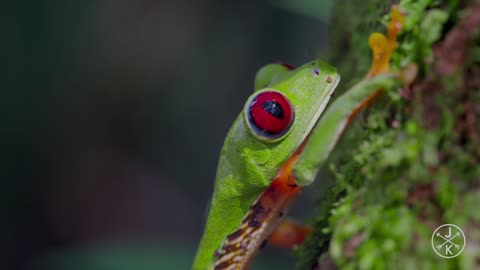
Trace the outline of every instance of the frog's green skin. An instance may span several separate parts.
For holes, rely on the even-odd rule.
[[[293,169],[299,185],[308,185],[313,181],[320,166],[336,143],[350,119],[352,112],[380,87],[388,88],[398,83],[397,77],[392,75],[383,75],[362,82],[338,98],[315,126],[338,83],[340,78],[335,69],[324,62],[316,59],[292,71],[280,64],[270,64],[259,70],[256,77],[254,95],[267,89],[281,92],[288,98],[294,107],[295,117],[289,132],[282,137],[273,141],[258,138],[250,128],[244,113],[239,115],[227,135],[221,153],[217,169],[214,192],[205,230],[192,268],[196,270],[212,269],[215,262],[214,252],[221,247],[227,236],[237,229],[252,205],[273,180],[282,166],[305,140],[310,133],[309,139],[297,163]],[[247,108],[251,98],[246,103]]]

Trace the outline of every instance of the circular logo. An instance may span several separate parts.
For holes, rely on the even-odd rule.
[[[458,226],[451,224],[445,224],[440,226],[433,232],[431,240],[432,247],[436,254],[444,258],[454,258],[462,253],[466,245],[466,238],[464,233]]]

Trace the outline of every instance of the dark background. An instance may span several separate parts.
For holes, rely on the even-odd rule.
[[[218,154],[228,129],[252,91],[255,71],[263,65],[277,60],[297,65],[325,54],[328,16],[332,0],[237,1],[206,0],[202,1],[101,0],[96,1],[10,1],[1,5],[0,13],[2,61],[4,65],[1,96],[2,169],[0,173],[6,228],[2,228],[1,247],[6,259],[1,259],[0,269],[189,269],[205,222],[208,201],[212,191]],[[268,247],[256,263],[254,269],[290,269],[293,265],[293,258],[290,252]],[[309,205],[297,206],[298,214],[305,208]]]

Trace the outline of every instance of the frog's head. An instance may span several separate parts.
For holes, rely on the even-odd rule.
[[[314,60],[296,69],[291,69],[288,65],[278,64],[267,65],[258,71],[255,85],[258,89],[248,98],[243,111],[243,119],[250,135],[267,147],[269,152],[268,169],[277,170],[305,140],[324,110],[338,83],[340,78],[335,69],[323,61]],[[264,84],[263,89],[257,86]]]
[[[282,64],[269,64],[258,71],[255,83],[256,89],[247,101],[243,110],[244,119],[253,136],[262,141],[273,143],[281,140],[285,141],[298,139],[303,140],[316,122],[320,116],[333,93],[339,81],[339,76],[334,68],[319,60],[315,60],[295,69],[290,65]],[[259,88],[259,84],[265,87]]]

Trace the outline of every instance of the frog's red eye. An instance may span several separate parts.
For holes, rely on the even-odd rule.
[[[251,101],[247,108],[247,112],[246,112],[249,124],[256,135],[266,139],[275,139],[279,138],[288,132],[293,121],[294,117],[294,112],[293,107],[289,100],[284,95],[279,92],[271,90],[267,90],[256,95]]]

